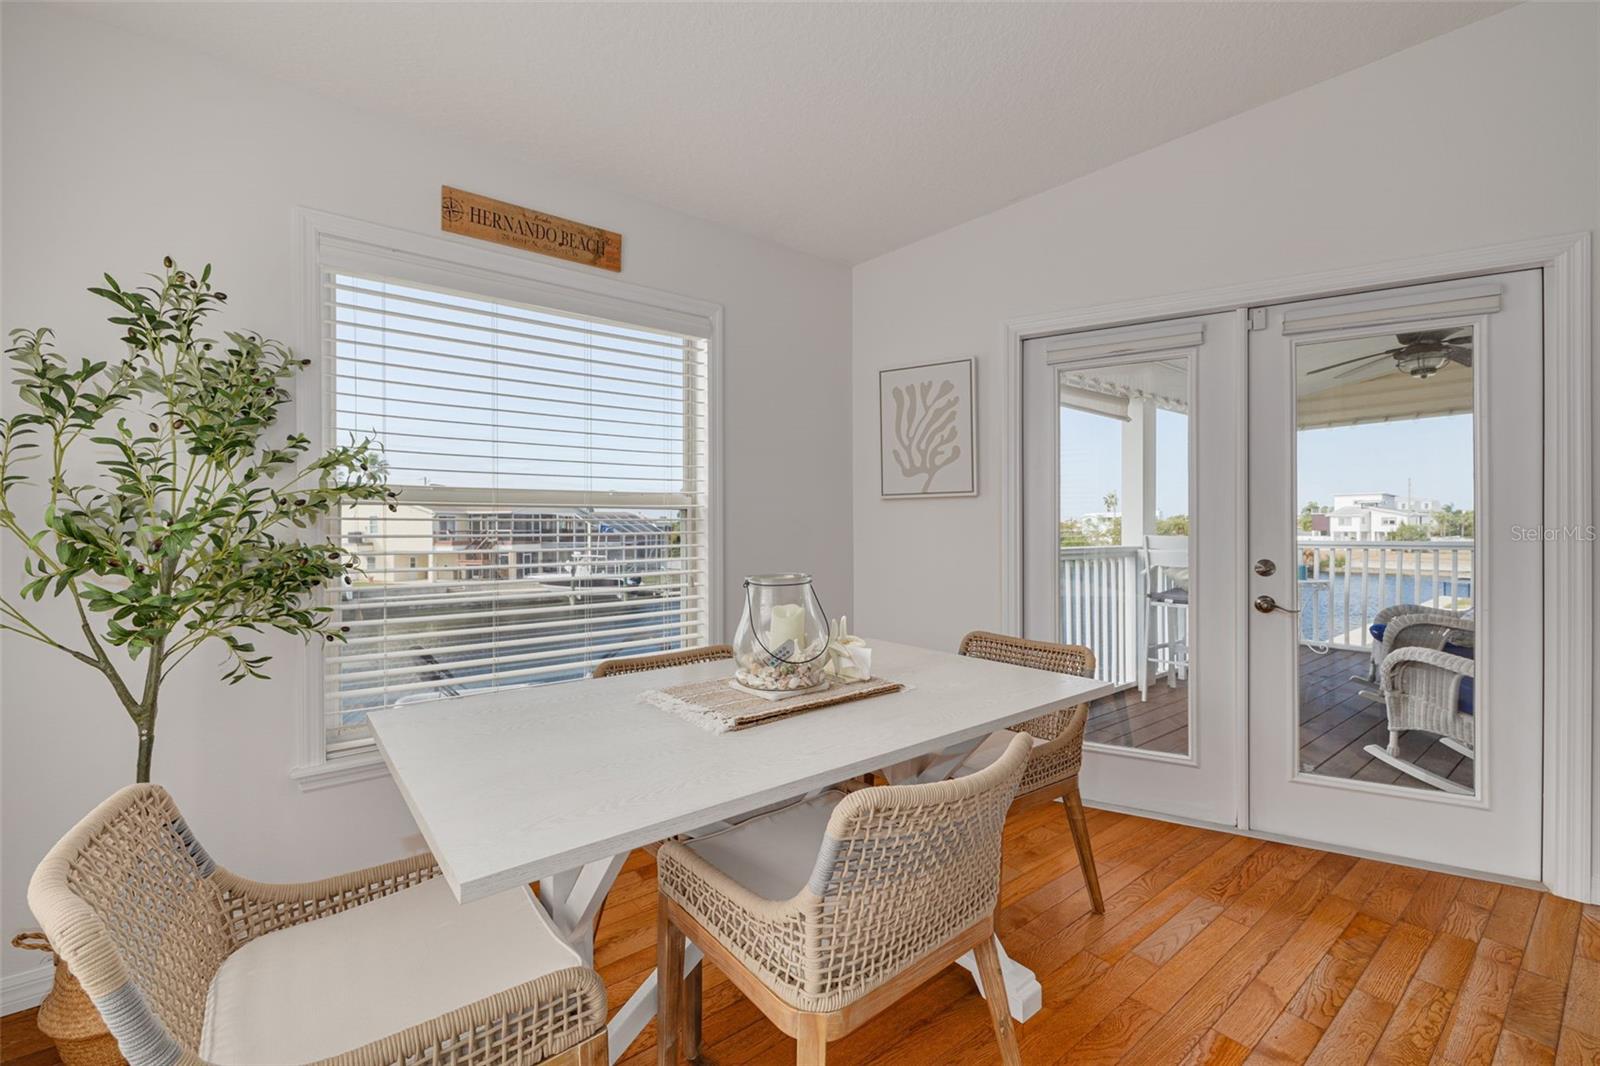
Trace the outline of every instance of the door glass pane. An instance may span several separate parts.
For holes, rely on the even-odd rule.
[[[1304,773],[1419,789],[1471,794],[1474,790],[1474,726],[1485,711],[1475,698],[1474,511],[1475,504],[1473,330],[1463,327],[1420,329],[1296,344],[1298,585],[1300,605],[1298,655],[1299,770]]]
[[[1058,369],[1060,550],[1059,554],[1060,640],[1089,647],[1095,653],[1098,677],[1119,684],[1119,690],[1091,705],[1086,740],[1095,743],[1180,755],[1189,753],[1190,596],[1189,355],[1178,355],[1092,368],[1070,363]]]

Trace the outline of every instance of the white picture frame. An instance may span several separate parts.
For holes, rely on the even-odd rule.
[[[879,374],[880,498],[886,499],[970,497],[977,495],[975,358],[967,358],[880,370]]]

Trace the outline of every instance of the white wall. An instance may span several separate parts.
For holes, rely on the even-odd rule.
[[[741,575],[764,570],[810,569],[832,611],[850,610],[851,563],[848,429],[818,416],[848,397],[849,270],[561,176],[558,158],[541,173],[500,160],[493,153],[248,77],[204,57],[116,33],[70,12],[6,4],[3,9],[3,326],[55,326],[63,351],[114,356],[119,349],[98,300],[82,291],[106,270],[124,279],[154,268],[167,253],[186,264],[213,262],[230,300],[227,324],[293,339],[290,209],[299,205],[436,234],[438,188],[444,182],[604,226],[624,234],[624,280],[725,305],[725,489],[727,609],[733,612]],[[248,875],[271,880],[325,875],[419,849],[420,840],[392,784],[387,778],[303,795],[287,778],[303,690],[300,643],[279,640],[272,682],[223,687],[203,654],[188,663],[163,696],[154,775],[170,787],[217,858]],[[4,820],[0,872],[0,934],[33,925],[24,898],[26,881],[42,852],[83,813],[133,776],[134,733],[98,677],[64,657],[8,635],[0,643]],[[14,979],[41,959],[6,948],[3,971]],[[0,563],[8,593],[15,592],[21,561],[9,549]],[[67,621],[58,604],[39,608],[59,625]]]
[[[1533,3],[1509,10],[858,266],[854,279],[855,603],[861,632],[949,649],[967,629],[1001,624],[1000,531],[1001,330],[1008,319],[1593,229],[1600,211],[1597,7]],[[962,500],[880,501],[877,491],[876,375],[879,368],[967,356],[980,359],[980,496]]]

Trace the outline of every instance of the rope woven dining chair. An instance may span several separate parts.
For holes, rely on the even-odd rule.
[[[1104,904],[1083,807],[1079,783],[1088,706],[1082,704],[1029,720],[993,736],[974,751],[956,774],[969,773],[991,762],[1012,734],[1019,732],[1034,738],[1034,747],[1018,790],[1017,803],[1030,806],[1058,799],[1062,801],[1094,913],[1104,913]],[[964,656],[1083,677],[1093,677],[1097,659],[1088,647],[1029,640],[985,631],[968,632],[959,645],[959,653]]]
[[[683,993],[685,936],[781,1029],[798,1040],[798,1066],[823,1066],[827,1041],[844,1036],[967,953],[975,951],[993,1025],[1007,1066],[1021,1066],[992,929],[1000,882],[1004,819],[1027,762],[1028,740],[1020,736],[992,765],[970,776],[932,783],[873,787],[850,792],[834,791],[710,836],[664,843],[658,854],[658,1063],[675,1064],[681,1035],[688,1058],[698,1055],[700,1004]]]
[[[272,885],[242,878],[214,864],[165,790],[145,783],[122,789],[96,808],[49,851],[30,881],[28,903],[56,950],[104,1018],[129,1066],[312,1062],[327,1066],[390,1066],[401,1063],[471,1066],[516,1062],[595,1066],[607,1062],[604,985],[551,930],[532,902],[505,895],[462,907],[450,895],[431,856],[423,855],[317,882]],[[467,991],[511,973],[523,976],[485,992]],[[487,966],[493,970],[476,982],[461,978]]]
[[[592,677],[597,679],[612,675],[668,668],[707,662],[733,659],[733,650],[730,645],[721,644],[689,648],[665,653],[627,658],[608,659],[597,663],[592,672]]]

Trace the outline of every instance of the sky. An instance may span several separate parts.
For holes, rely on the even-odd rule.
[[[1335,493],[1389,492],[1405,497],[1409,478],[1412,496],[1437,499],[1463,510],[1473,510],[1472,417],[1466,414],[1408,421],[1305,430],[1299,433],[1297,511],[1311,500],[1329,506]],[[1061,413],[1061,516],[1065,518],[1102,511],[1104,494],[1119,490],[1122,423],[1112,418],[1064,408]],[[1157,420],[1157,508],[1163,516],[1187,513],[1187,415],[1163,410]]]
[[[1407,421],[1304,430],[1298,434],[1298,507],[1311,500],[1330,506],[1334,493],[1389,492],[1405,497],[1409,478],[1412,495],[1455,505],[1460,510],[1473,510],[1472,415],[1463,414]]]
[[[1061,412],[1061,514],[1063,518],[1105,511],[1103,499],[1107,493],[1119,491],[1121,472],[1121,437],[1124,423],[1110,417],[1064,408]],[[1157,419],[1157,510],[1164,516],[1188,512],[1187,415],[1160,409]]]

